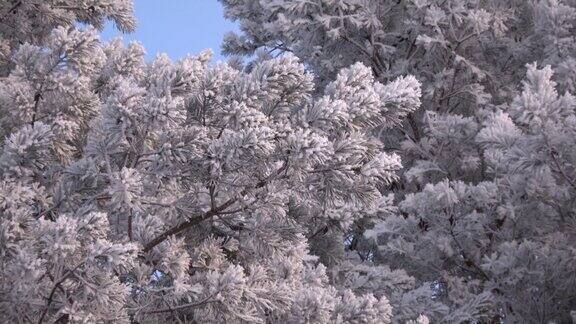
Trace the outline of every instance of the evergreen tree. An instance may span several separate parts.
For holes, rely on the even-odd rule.
[[[227,35],[223,48],[230,55],[266,57],[291,51],[318,75],[320,87],[332,80],[339,69],[359,61],[372,69],[377,81],[384,82],[406,74],[413,74],[422,83],[422,109],[407,114],[399,128],[379,128],[381,140],[402,157],[404,169],[400,179],[390,187],[394,192],[388,209],[379,214],[380,221],[362,220],[354,223],[351,230],[339,231],[345,239],[335,239],[329,235],[315,238],[314,245],[340,245],[348,251],[333,261],[333,281],[341,280],[339,269],[365,268],[360,277],[342,282],[353,289],[387,295],[393,306],[393,321],[404,321],[423,313],[434,321],[454,323],[503,321],[536,323],[570,321],[570,312],[576,309],[575,291],[576,233],[574,147],[574,82],[576,1],[567,0],[503,1],[419,0],[377,1],[364,0],[318,1],[294,0],[222,0],[228,17],[241,23],[241,33]],[[394,290],[385,290],[389,272],[404,272],[404,280],[396,283]]]
[[[3,140],[0,153],[0,322],[130,322],[147,323],[170,322],[385,322],[391,322],[392,309],[386,295],[355,291],[329,278],[330,255],[311,254],[310,238],[332,230],[348,231],[355,222],[371,219],[390,208],[390,198],[381,192],[396,181],[401,159],[378,139],[376,129],[392,127],[420,105],[420,84],[412,77],[402,77],[386,83],[375,81],[371,69],[359,63],[341,70],[322,90],[315,86],[314,77],[293,54],[254,63],[249,71],[227,64],[211,65],[209,51],[173,62],[161,54],[151,62],[144,61],[144,49],[138,43],[100,42],[97,33],[105,18],[114,20],[122,31],[134,28],[130,1],[4,1],[0,6],[1,15],[14,17],[3,22],[20,25],[15,31],[0,30],[6,54],[0,58],[5,71],[0,80],[0,121]],[[390,272],[391,280],[404,281],[404,273]],[[353,268],[343,274],[347,277],[360,275],[361,270]],[[78,21],[89,25],[78,29]]]

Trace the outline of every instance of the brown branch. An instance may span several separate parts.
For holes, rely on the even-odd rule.
[[[323,235],[327,233],[329,229],[329,226],[327,225],[320,227],[318,230],[308,237],[306,238],[309,240],[310,240],[321,234]]]
[[[22,1],[19,1],[13,5],[7,12],[6,14],[2,16],[2,20],[4,20],[9,14],[14,13],[15,13],[18,8],[22,5]]]
[[[34,96],[34,104],[32,118],[30,125],[33,127],[37,119],[37,115],[39,107],[40,100],[43,99],[43,94],[45,85],[47,81],[48,76],[61,64],[67,60],[69,56],[69,54],[77,50],[86,42],[86,40],[82,40],[77,44],[68,52],[64,52],[58,59],[50,68],[46,73],[46,74],[42,80],[39,87]],[[61,46],[58,50],[64,50]]]
[[[36,117],[37,115],[40,101],[43,97],[42,96],[42,87],[40,87],[40,88],[34,97],[34,105],[33,110],[32,119],[30,123],[31,126],[35,126],[34,125],[37,119]]]
[[[80,264],[73,269],[66,272],[62,277],[62,278],[55,283],[47,299],[46,305],[38,321],[38,324],[44,323],[43,322],[45,317],[52,303],[57,289],[61,289],[61,285],[65,280],[69,278],[70,275],[74,274],[74,271],[80,267],[83,263],[82,261]]]
[[[421,138],[421,136],[420,132],[418,128],[417,122],[415,118],[413,113],[409,113],[407,116],[408,121],[413,133],[414,137],[414,142],[419,142]]]
[[[576,190],[576,182],[571,178],[567,175],[564,169],[561,165],[557,158],[557,152],[552,149],[550,149],[550,154],[555,165],[557,167],[559,172],[563,177],[570,185],[572,187]]]
[[[228,208],[238,201],[239,198],[247,194],[252,190],[264,187],[267,183],[286,169],[288,163],[284,163],[282,167],[277,170],[264,179],[260,181],[252,188],[246,188],[240,193],[238,197],[231,198],[229,199],[221,205],[211,209],[205,213],[197,217],[192,218],[180,224],[169,229],[155,238],[151,241],[145,244],[142,251],[145,253],[151,251],[156,246],[164,241],[170,236],[178,234],[187,229],[223,212]]]
[[[171,228],[154,239],[146,244],[143,249],[143,252],[148,252],[156,246],[161,243],[169,237],[177,234],[197,224],[218,214],[219,212],[224,210],[229,207],[237,201],[237,198],[231,198],[223,204],[214,209],[212,209],[202,215],[198,217],[193,218],[176,226]]]
[[[217,294],[215,293],[212,294],[199,302],[194,303],[190,303],[172,307],[169,306],[168,308],[149,311],[144,312],[144,314],[156,314],[161,313],[172,312],[183,309],[191,307],[196,307],[211,303],[220,302],[217,300],[209,300],[212,298]]]
[[[464,270],[473,273],[482,277],[486,280],[490,280],[490,278],[482,268],[476,264],[472,258],[468,256],[463,246],[461,245],[454,232],[454,217],[452,214],[450,217],[450,230],[449,232],[458,249],[460,250],[460,255],[464,258],[464,263],[466,267],[462,266],[455,260],[455,264]]]
[[[373,54],[373,53],[368,52],[362,45],[358,43],[354,40],[345,35],[344,35],[340,37],[344,40],[355,47],[356,48],[369,59],[373,62],[374,66],[373,67],[373,71],[377,77],[377,78],[380,77],[383,73],[384,69],[375,58]]]
[[[133,216],[131,211],[130,214],[128,216],[128,220],[127,229],[129,241],[133,241]]]

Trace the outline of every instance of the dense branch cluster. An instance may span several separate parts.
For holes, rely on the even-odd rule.
[[[267,0],[257,1],[223,0],[227,16],[240,22],[242,32],[226,37],[224,51],[234,55],[276,56],[289,51],[299,57],[319,76],[320,88],[334,78],[339,69],[359,61],[372,69],[377,81],[384,82],[406,74],[413,74],[422,84],[422,108],[407,115],[400,127],[382,130],[379,138],[402,157],[403,170],[398,182],[391,187],[391,208],[374,222],[356,222],[343,244],[349,251],[365,257],[362,264],[371,269],[365,277],[369,281],[358,290],[386,295],[392,301],[394,321],[410,320],[416,311],[437,322],[513,322],[532,323],[569,322],[576,307],[576,204],[576,123],[575,78],[576,64],[576,2],[569,0],[501,1],[449,0],[343,1]],[[396,285],[397,292],[381,292],[376,286],[390,284],[389,270],[405,272],[412,285]],[[349,264],[349,259],[343,257],[334,264]],[[427,290],[424,298],[412,299]]]
[[[148,62],[140,43],[100,42],[98,31],[108,19],[124,32],[135,28],[131,0],[6,0],[0,4],[0,322],[68,323],[250,322],[265,323],[389,323],[568,322],[576,309],[576,101],[572,94],[576,89],[576,2],[572,0],[395,0],[222,0],[228,18],[239,21],[242,33],[228,35],[222,49],[238,58],[212,65],[209,51],[173,62],[164,54]]]
[[[210,52],[172,62],[163,54],[147,64],[140,44],[100,43],[95,28],[73,28],[74,20],[100,25],[91,8],[71,9],[76,4],[49,4],[47,8],[33,2],[24,2],[7,12],[18,16],[17,22],[36,27],[40,8],[67,17],[45,37],[29,29],[31,41],[12,47],[5,63],[9,70],[0,81],[0,120],[4,140],[0,157],[0,229],[1,236],[0,315],[5,322],[154,322],[177,321],[314,322],[389,321],[393,313],[387,298],[333,286],[325,266],[311,253],[307,237],[332,227],[344,231],[361,219],[373,217],[390,202],[381,190],[395,181],[401,163],[398,155],[386,152],[374,129],[394,126],[404,115],[419,108],[420,84],[410,76],[383,84],[375,81],[369,68],[359,63],[343,70],[321,92],[315,89],[314,78],[293,55],[255,63],[248,72],[228,64],[209,65]],[[3,33],[10,45],[19,35]],[[109,8],[131,7],[114,1]],[[113,11],[107,17],[119,18]]]

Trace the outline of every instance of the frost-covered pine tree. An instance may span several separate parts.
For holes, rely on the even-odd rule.
[[[209,51],[173,62],[161,54],[151,62],[144,61],[144,49],[138,43],[100,42],[96,33],[106,19],[112,19],[122,31],[134,28],[131,1],[2,1],[0,100],[0,257],[0,322],[158,323],[167,322],[389,323],[392,319],[392,308],[386,295],[405,290],[414,280],[398,270],[335,266],[334,248],[313,239],[333,232],[337,242],[356,224],[395,210],[386,191],[397,179],[401,164],[399,155],[388,151],[377,135],[377,130],[391,128],[420,106],[420,83],[408,75],[388,82],[376,81],[370,68],[359,62],[339,71],[332,81],[316,87],[314,77],[293,54],[255,62],[248,71],[228,64],[209,65]],[[349,284],[368,272],[383,278],[376,294],[370,287],[354,287]],[[427,318],[416,313],[409,319],[426,324]]]
[[[342,1],[270,0],[222,0],[228,17],[240,22],[242,33],[228,36],[222,48],[230,54],[268,56],[291,51],[317,73],[320,87],[334,79],[340,69],[358,61],[370,67],[379,83],[412,73],[422,84],[422,109],[408,114],[399,128],[381,129],[380,139],[403,158],[404,171],[400,179],[390,187],[395,193],[375,225],[369,220],[355,222],[341,243],[348,251],[333,260],[331,278],[357,291],[387,294],[394,308],[393,321],[405,321],[421,313],[438,322],[567,322],[576,307],[575,292],[576,235],[574,147],[574,93],[576,48],[575,43],[576,2],[569,0],[502,1],[452,0]],[[334,246],[340,243],[329,232],[312,244]],[[352,268],[363,269],[358,276],[347,276],[339,272]],[[396,285],[388,288],[390,273],[395,273]],[[369,240],[379,246],[376,250]]]
[[[100,29],[106,20],[112,21],[116,27],[123,31],[133,31],[136,23],[133,14],[133,4],[131,0],[2,0],[0,4],[0,75],[5,76],[9,71],[11,62],[9,58],[20,45],[25,44],[37,45],[45,42],[54,28],[59,26],[71,27],[78,23],[84,23]]]

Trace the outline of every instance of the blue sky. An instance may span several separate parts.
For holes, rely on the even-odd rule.
[[[141,42],[146,49],[148,58],[154,58],[158,52],[166,52],[172,59],[178,59],[189,53],[194,54],[210,47],[214,53],[214,60],[223,60],[220,51],[220,43],[227,32],[238,29],[236,25],[223,17],[223,8],[218,0],[167,0],[163,1],[149,0],[135,0],[135,14],[138,20],[137,30],[131,34],[122,34],[116,30],[109,24],[102,33],[103,40],[109,40],[120,35],[125,41],[136,40]]]

